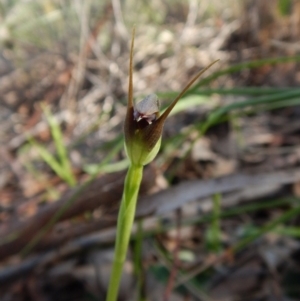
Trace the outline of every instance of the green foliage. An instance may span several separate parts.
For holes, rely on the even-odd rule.
[[[220,228],[221,204],[221,194],[217,194],[213,196],[213,203],[212,218],[207,230],[205,234],[205,239],[206,239],[205,243],[208,250],[215,253],[219,253],[221,250],[221,232]]]
[[[32,146],[36,148],[39,154],[46,164],[62,179],[71,186],[75,186],[76,182],[72,169],[67,150],[63,142],[63,134],[57,122],[52,114],[48,108],[44,106],[42,106],[45,115],[48,122],[55,147],[57,154],[57,158],[44,146],[37,142],[36,140],[29,136],[28,140]]]
[[[140,301],[146,301],[145,290],[145,275],[143,265],[143,258],[142,253],[143,255],[142,245],[144,236],[143,233],[143,222],[144,221],[140,220],[137,223],[137,233],[134,242],[133,255],[134,273],[136,277],[137,283],[137,296],[138,294],[137,300]]]
[[[278,0],[278,8],[280,13],[284,16],[289,14],[292,6],[292,0]]]
[[[173,115],[189,108],[193,105],[208,104],[212,107],[206,119],[195,123],[186,128],[184,132],[179,133],[168,140],[163,140],[162,146],[163,150],[171,153],[186,141],[189,134],[196,131],[198,134],[193,136],[193,141],[196,141],[201,136],[205,134],[207,130],[215,125],[228,120],[233,115],[239,117],[248,114],[253,114],[257,112],[277,109],[292,106],[296,106],[300,104],[300,88],[274,88],[252,87],[242,87],[227,89],[203,89],[202,86],[208,85],[221,76],[227,76],[233,73],[248,69],[254,69],[266,65],[273,65],[291,62],[296,62],[300,61],[300,56],[284,57],[258,60],[234,65],[228,68],[215,72],[201,81],[189,90],[184,98],[179,101],[179,105]],[[245,96],[245,99],[236,101],[226,105],[220,105],[218,106],[211,101],[211,96],[215,94],[222,96]],[[160,96],[171,97],[177,92],[166,92],[158,95]],[[191,150],[194,142],[192,142],[182,157],[183,160]],[[187,99],[187,104],[183,103]],[[164,156],[166,161],[168,156]]]
[[[232,247],[233,252],[237,252],[243,249],[250,243],[254,241],[263,235],[268,232],[273,231],[280,225],[285,223],[296,217],[300,214],[300,207],[299,205],[285,212],[277,218],[269,222],[255,231],[251,231],[251,232],[248,236],[241,240]]]

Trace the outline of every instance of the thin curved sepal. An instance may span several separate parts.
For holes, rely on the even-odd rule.
[[[132,36],[130,49],[130,53],[129,70],[129,79],[128,94],[128,98],[127,107],[128,109],[133,107],[133,57],[134,47],[135,31],[135,27],[133,27],[132,32]]]
[[[168,116],[171,112],[173,108],[174,108],[178,101],[188,90],[199,77],[213,65],[220,60],[216,60],[203,69],[196,75],[194,77],[185,87],[175,99],[167,108],[164,112],[159,118],[160,119],[163,121],[165,121]]]

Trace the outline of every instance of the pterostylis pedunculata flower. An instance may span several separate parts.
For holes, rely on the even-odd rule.
[[[106,301],[116,301],[124,262],[126,257],[128,245],[136,208],[136,204],[143,171],[143,166],[151,162],[157,154],[160,148],[164,124],[168,116],[178,101],[199,77],[217,61],[214,62],[202,70],[191,80],[161,115],[159,111],[159,100],[155,94],[151,94],[147,96],[141,101],[135,104],[133,101],[133,55],[135,30],[133,28],[130,52],[128,97],[127,110],[124,125],[125,147],[130,164],[126,177],[124,185],[123,195],[119,212],[117,226],[117,233],[115,245],[115,250],[113,266]]]

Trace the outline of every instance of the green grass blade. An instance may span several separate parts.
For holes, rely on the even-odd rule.
[[[196,91],[200,86],[204,86],[207,85],[214,80],[224,75],[226,75],[238,72],[245,69],[252,69],[260,67],[266,65],[274,65],[282,63],[295,62],[299,62],[300,60],[300,56],[296,56],[292,57],[290,56],[288,57],[270,58],[258,60],[237,64],[223,70],[216,72],[200,81],[192,88],[190,89],[190,93],[192,93]]]
[[[135,237],[134,243],[133,258],[134,271],[137,281],[137,296],[138,294],[137,300],[140,301],[144,301],[146,300],[145,291],[144,293],[145,285],[144,272],[143,268],[142,255],[143,232],[143,221],[138,219],[137,224],[137,233]]]
[[[53,138],[54,142],[57,152],[59,160],[60,163],[64,174],[64,178],[67,183],[71,186],[74,187],[76,183],[76,180],[73,174],[70,161],[67,152],[67,150],[63,142],[63,135],[60,127],[58,123],[50,111],[49,108],[42,104],[42,108],[47,120],[50,127],[51,134]]]
[[[91,175],[102,173],[111,173],[121,171],[127,169],[129,166],[129,161],[126,157],[126,159],[114,163],[100,164],[93,164],[85,165],[83,168],[83,170],[87,173]]]
[[[186,95],[187,95],[209,96],[214,94],[225,95],[248,96],[258,96],[285,92],[298,90],[299,91],[300,89],[287,87],[285,88],[276,88],[254,87],[237,87],[235,88],[223,88],[207,89],[203,89],[203,88],[191,91],[187,91]],[[169,91],[171,92],[165,92],[157,93],[160,99],[167,99],[175,97],[178,93],[179,92],[173,92]],[[186,97],[182,98],[183,99]]]
[[[109,142],[105,145],[111,148],[107,156],[98,164],[89,164],[84,166],[84,169],[87,173],[92,174],[98,174],[101,172],[110,173],[116,171],[120,171],[126,169],[129,165],[129,161],[127,158],[123,160],[119,161],[115,163],[109,163],[109,162],[123,147],[124,143],[123,139],[119,139],[122,137],[120,136],[119,136],[111,142]]]
[[[237,252],[243,249],[249,244],[268,232],[269,232],[275,229],[278,225],[282,224],[299,215],[300,213],[300,206],[291,209],[282,214],[281,216],[268,223],[256,231],[251,235],[243,239],[237,243],[231,249],[235,252]]]
[[[38,152],[41,157],[50,168],[61,178],[65,180],[65,173],[62,167],[56,159],[45,147],[41,145],[37,142],[31,137],[27,139],[30,143],[32,145],[36,148]]]
[[[212,125],[218,122],[219,119],[225,114],[237,109],[243,109],[251,106],[264,105],[279,101],[284,101],[288,99],[295,99],[300,101],[300,91],[297,90],[293,91],[295,90],[291,91],[279,93],[278,93],[270,95],[253,98],[251,98],[245,101],[240,102],[236,102],[222,107],[216,110],[210,114],[207,120],[204,124],[201,125],[201,134],[205,133],[208,128]]]
[[[213,196],[213,206],[212,217],[210,225],[206,233],[206,244],[209,250],[215,253],[217,253],[221,251],[221,233],[220,226],[221,206],[221,194],[217,194]]]
[[[274,232],[280,235],[287,236],[295,238],[300,238],[300,227],[279,227],[275,229]]]
[[[214,94],[223,95],[244,96],[258,96],[274,94],[292,91],[300,91],[300,89],[294,88],[274,88],[254,87],[239,87],[235,88],[231,88],[211,89],[200,89],[192,93],[195,95],[210,95]]]

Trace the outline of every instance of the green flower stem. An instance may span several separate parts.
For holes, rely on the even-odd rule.
[[[117,226],[117,233],[116,238],[114,258],[111,276],[106,301],[113,301],[117,300],[118,293],[120,281],[122,275],[123,265],[126,257],[130,236],[133,223],[135,215],[137,199],[143,173],[143,165],[134,165],[130,164],[126,177],[124,186],[123,195],[119,212]]]

